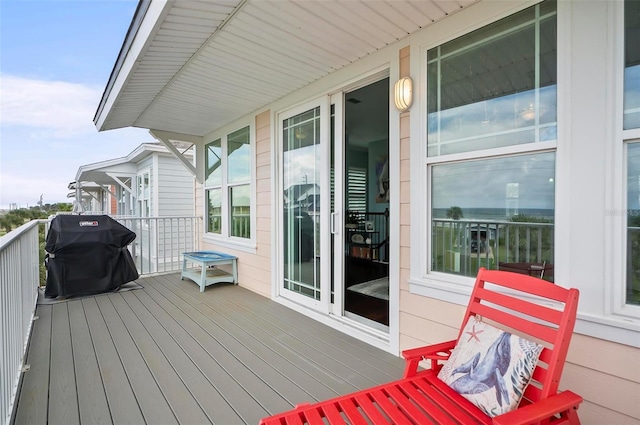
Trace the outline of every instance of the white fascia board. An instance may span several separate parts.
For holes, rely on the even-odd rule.
[[[116,71],[115,80],[108,94],[103,107],[98,113],[94,121],[98,131],[104,131],[105,122],[110,113],[112,108],[119,96],[121,91],[131,76],[137,64],[137,60],[145,53],[155,34],[159,29],[164,18],[173,5],[173,1],[161,0],[153,0],[150,4],[140,25],[136,32],[134,39],[119,70]]]

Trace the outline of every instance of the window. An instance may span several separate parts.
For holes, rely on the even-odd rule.
[[[624,141],[626,145],[627,179],[626,183],[627,195],[627,236],[627,266],[625,304],[640,305],[640,142],[636,137],[640,126],[640,2],[636,1],[626,0],[624,4],[624,78],[623,116]]]
[[[137,176],[137,194],[138,216],[143,217],[148,217],[151,215],[150,196],[150,173],[151,172],[147,171],[142,174]]]
[[[205,189],[206,201],[207,233],[236,238],[251,239],[252,188],[251,190],[252,172],[250,127],[246,126],[210,143],[205,146]]]
[[[557,72],[556,67],[556,4],[552,1],[546,1],[427,51],[427,155],[426,162],[429,193],[430,232],[428,254],[428,271],[475,277],[478,268],[503,269],[542,276],[553,281],[553,255],[554,223]]]
[[[624,129],[635,129],[640,128],[640,2],[631,0],[626,0],[624,4],[625,38],[624,89]]]

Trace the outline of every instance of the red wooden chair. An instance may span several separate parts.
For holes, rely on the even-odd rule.
[[[535,340],[544,346],[529,384],[519,405],[515,410],[492,418],[436,377],[458,340],[403,351],[406,366],[403,379],[318,403],[297,405],[295,409],[261,420],[260,425],[315,424],[498,424],[506,425],[525,424],[580,424],[576,409],[583,399],[569,390],[558,393],[558,387],[574,326],[579,293],[577,289],[566,289],[534,277],[503,271],[491,271],[480,268],[458,338],[469,317],[477,315],[484,321],[529,340]],[[422,360],[429,360],[427,369],[418,368]]]

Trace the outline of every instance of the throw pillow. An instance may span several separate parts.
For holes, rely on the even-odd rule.
[[[450,357],[437,376],[450,387],[484,411],[488,416],[493,417],[514,410],[518,405],[529,382],[543,347],[541,345],[503,331],[472,316],[468,321]]]

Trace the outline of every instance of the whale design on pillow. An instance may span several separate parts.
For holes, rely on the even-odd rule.
[[[495,340],[488,350],[482,361],[479,361],[482,353],[477,353],[467,362],[462,364],[453,370],[452,375],[460,373],[464,374],[449,385],[460,394],[476,394],[481,393],[495,387],[497,401],[501,407],[503,404],[503,399],[506,403],[509,397],[504,377],[508,369],[511,360],[510,337],[510,333],[502,333],[499,338]]]

